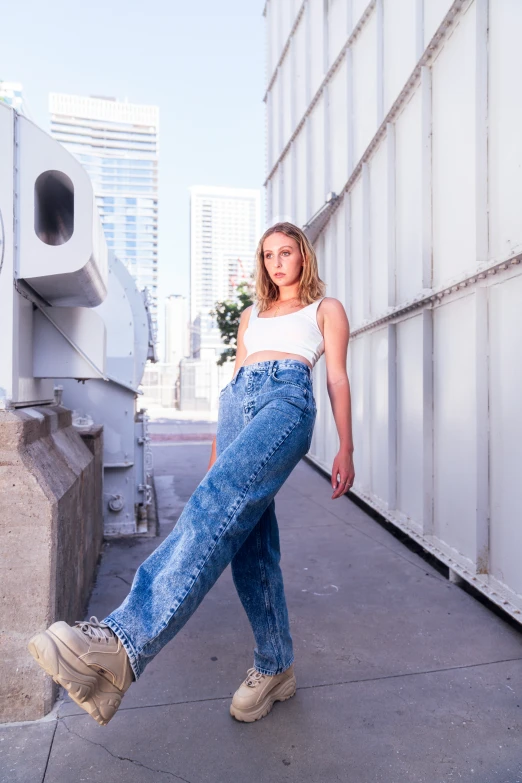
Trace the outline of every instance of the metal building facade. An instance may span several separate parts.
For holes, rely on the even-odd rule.
[[[267,133],[267,223],[285,218],[305,227],[315,244],[327,294],[343,301],[352,327],[347,366],[351,382],[356,476],[353,492],[511,614],[522,621],[522,405],[522,176],[521,103],[517,98],[522,68],[517,46],[522,34],[522,4],[517,0],[292,0],[268,0],[265,10],[268,42]],[[327,395],[324,357],[314,369],[318,416],[310,457],[329,473],[339,443]]]

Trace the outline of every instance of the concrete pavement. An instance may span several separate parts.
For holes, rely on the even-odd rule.
[[[267,717],[253,724],[240,724],[228,715],[230,697],[252,664],[253,637],[227,569],[186,626],[149,666],[141,680],[130,688],[118,713],[106,728],[100,727],[66,697],[52,716],[39,723],[0,727],[0,783],[72,783],[76,781],[143,783],[177,780],[187,783],[275,783],[331,783],[522,783],[522,633],[422,559],[345,497],[332,501],[329,480],[304,461],[295,470],[275,500],[281,532],[282,560],[296,655],[297,695],[286,703],[277,703]],[[161,529],[161,538],[107,543],[88,613],[102,618],[125,597],[137,566],[170,531],[186,501],[205,473],[209,455],[208,444],[179,442],[154,446]]]

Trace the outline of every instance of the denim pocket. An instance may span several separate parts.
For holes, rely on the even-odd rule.
[[[294,366],[279,366],[275,365],[272,374],[272,379],[279,383],[298,387],[303,390],[310,390],[311,382],[307,371]]]

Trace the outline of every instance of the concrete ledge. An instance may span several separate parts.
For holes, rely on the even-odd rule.
[[[82,618],[90,592],[103,538],[101,506],[103,430],[99,427],[81,435],[71,425],[71,410],[53,405],[0,412],[0,497],[2,512],[0,521],[0,721],[21,721],[41,718],[51,709],[56,693],[53,683],[34,662],[27,650],[27,642],[31,635],[58,619],[72,622]]]

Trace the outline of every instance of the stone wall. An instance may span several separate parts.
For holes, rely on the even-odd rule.
[[[0,722],[30,720],[42,717],[52,708],[57,690],[50,677],[41,670],[27,650],[27,642],[32,635],[59,618],[71,622],[83,618],[103,541],[102,495],[103,467],[103,429],[95,426],[81,436],[71,423],[71,411],[57,404],[10,411],[0,412]]]

